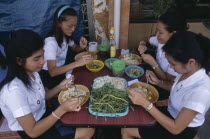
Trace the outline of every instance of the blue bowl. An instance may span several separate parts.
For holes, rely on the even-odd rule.
[[[133,79],[137,79],[138,78],[144,74],[144,69],[138,66],[132,65],[131,66],[127,66],[125,69],[125,73],[131,78]],[[140,70],[140,75],[137,76],[129,74],[128,71],[131,69],[136,69]]]

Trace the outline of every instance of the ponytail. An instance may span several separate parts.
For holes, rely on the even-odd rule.
[[[168,10],[165,14],[161,15],[158,21],[161,22],[165,25],[165,29],[169,32],[172,33],[174,31],[184,31],[188,30],[189,26],[187,23],[185,18],[183,14],[178,11],[172,11]]]

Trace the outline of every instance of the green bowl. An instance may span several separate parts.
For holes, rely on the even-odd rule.
[[[105,52],[109,50],[109,44],[100,44],[98,48],[100,51],[105,51]]]
[[[114,61],[118,60],[120,59],[114,58],[108,58],[110,59],[106,59],[105,62],[106,67],[111,70],[112,69],[112,65]]]

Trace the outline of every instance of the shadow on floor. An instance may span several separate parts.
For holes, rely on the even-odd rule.
[[[117,128],[111,127],[112,128],[106,127],[102,128],[97,128],[95,133],[93,137],[91,138],[94,139],[121,139],[121,131],[120,133],[121,128]]]

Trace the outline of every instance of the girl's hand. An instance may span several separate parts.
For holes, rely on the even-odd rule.
[[[142,41],[139,43],[139,45],[138,50],[140,54],[142,54],[147,50],[146,43]]]
[[[131,89],[128,89],[128,93],[129,97],[133,103],[134,104],[142,106],[146,105],[144,104],[149,100],[147,100],[145,95],[141,94],[144,92],[137,92]]]
[[[83,37],[81,37],[80,40],[80,48],[82,49],[86,48],[87,44],[87,40]]]
[[[149,79],[149,83],[154,84],[152,85],[156,85],[160,84],[161,80],[158,79],[156,75],[155,75],[153,71],[147,70],[146,72],[146,76],[150,77],[147,79]]]
[[[145,63],[147,63],[152,66],[153,66],[157,65],[157,63],[155,59],[149,54],[144,54],[144,52],[141,56]]]
[[[58,86],[60,89],[61,90],[73,84],[74,82],[74,75],[73,75],[68,79],[64,79]]]
[[[61,105],[63,110],[66,112],[79,111],[80,111],[81,107],[81,105],[79,103],[79,98],[71,98],[67,100]]]
[[[89,54],[87,55],[85,55],[81,57],[78,61],[75,61],[78,63],[78,67],[81,66],[83,66],[93,61],[94,60],[92,56]]]

